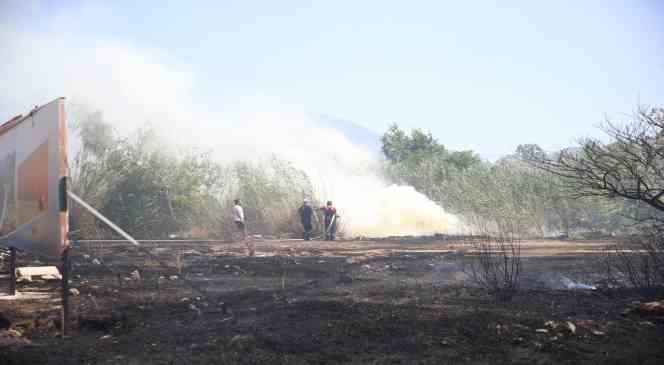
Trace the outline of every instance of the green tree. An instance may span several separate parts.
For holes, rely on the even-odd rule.
[[[388,178],[397,183],[411,185],[419,191],[433,199],[438,200],[445,194],[442,190],[442,184],[460,172],[480,163],[480,157],[471,151],[449,151],[433,137],[431,133],[416,129],[407,134],[396,125],[392,125],[382,137],[383,151],[387,160],[385,171]]]
[[[214,197],[215,187],[220,175],[220,167],[212,161],[207,154],[190,150],[177,153],[163,151],[161,143],[152,130],[139,131],[134,138],[116,141],[116,148],[108,155],[106,165],[115,173],[114,182],[105,193],[102,212],[129,232],[139,237],[165,237],[172,233],[185,231],[195,223],[196,216]]]
[[[383,155],[390,161],[398,163],[408,159],[420,160],[435,154],[444,153],[445,149],[444,146],[440,145],[430,132],[425,132],[419,129],[414,129],[409,134],[400,129],[395,123],[389,127],[387,132],[381,137]]]

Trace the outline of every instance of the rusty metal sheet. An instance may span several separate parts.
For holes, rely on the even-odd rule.
[[[0,126],[0,245],[16,248],[48,256],[59,256],[68,243],[68,213],[66,209],[66,199],[62,199],[66,181],[67,172],[66,125],[65,102],[64,98],[59,98],[38,108],[37,107],[25,116],[18,116]]]

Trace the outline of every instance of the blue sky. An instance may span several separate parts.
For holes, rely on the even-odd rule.
[[[392,123],[429,130],[444,144],[453,149],[475,149],[488,159],[509,153],[520,143],[538,143],[548,149],[567,147],[579,137],[599,135],[596,126],[607,116],[621,119],[639,104],[664,106],[664,1],[351,1],[200,1],[26,2],[12,1],[0,3],[0,27],[34,35],[57,33],[63,37],[108,39],[154,54],[194,75],[191,98],[205,104],[223,107],[239,100],[271,100],[271,105],[294,105],[307,112],[327,114],[359,123],[379,133]],[[0,120],[23,110],[6,110],[15,106],[0,94]],[[39,96],[38,86],[29,95]]]

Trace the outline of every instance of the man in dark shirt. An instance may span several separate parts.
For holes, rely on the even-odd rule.
[[[312,223],[313,210],[309,203],[308,199],[304,199],[302,206],[298,210],[303,228],[304,232],[303,237],[305,241],[309,241],[311,239]]]

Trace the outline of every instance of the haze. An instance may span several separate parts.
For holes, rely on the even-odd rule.
[[[92,93],[122,97],[133,114],[139,109],[156,119],[154,108],[169,109],[168,114],[182,112],[184,120],[192,110],[243,111],[251,109],[321,113],[353,121],[381,134],[390,123],[430,130],[442,143],[453,149],[473,149],[489,160],[511,152],[519,143],[538,143],[550,150],[569,145],[578,137],[597,134],[595,127],[606,115],[620,118],[640,104],[655,104],[664,78],[664,7],[657,1],[515,2],[391,2],[387,1],[283,2],[93,2],[64,1],[40,2],[3,1],[0,5],[0,79],[0,119],[5,120],[37,103],[68,93],[87,97]],[[75,64],[81,76],[55,74],[68,69],[66,64]],[[107,107],[125,108],[109,102]]]

